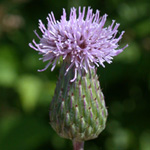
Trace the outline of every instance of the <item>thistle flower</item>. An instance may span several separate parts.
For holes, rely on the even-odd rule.
[[[111,25],[107,27],[104,27],[106,20],[108,14],[104,14],[101,18],[99,10],[96,10],[96,13],[94,14],[92,9],[88,6],[87,15],[85,12],[86,10],[84,6],[82,12],[80,6],[78,10],[78,16],[76,8],[71,8],[70,16],[68,21],[67,18],[65,9],[63,9],[63,14],[60,21],[56,20],[52,11],[47,18],[48,23],[47,29],[40,19],[39,21],[39,28],[43,34],[41,38],[35,30],[35,33],[41,42],[37,44],[33,38],[33,44],[30,43],[29,46],[43,55],[42,59],[44,63],[45,61],[49,61],[45,68],[38,71],[44,71],[52,64],[51,72],[55,67],[57,62],[59,62],[61,56],[65,62],[66,59],[70,64],[67,69],[66,67],[65,76],[71,68],[74,67],[74,76],[72,82],[77,78],[77,73],[81,74],[81,70],[84,69],[87,74],[90,69],[94,69],[96,64],[96,66],[103,65],[101,66],[105,67],[104,62],[111,63],[114,56],[115,56],[122,52],[127,45],[121,49],[117,49],[119,45],[118,43],[125,31],[122,31],[119,37],[116,37],[118,30],[117,30],[120,24],[116,23],[115,25],[115,20],[113,20]]]
[[[101,66],[105,67],[104,62],[111,63],[114,56],[115,56],[122,52],[128,45],[120,49],[118,43],[122,37],[125,31],[122,31],[118,38],[117,36],[119,24],[113,20],[110,26],[104,27],[106,21],[107,15],[100,16],[100,13],[97,9],[95,15],[90,7],[88,7],[87,14],[84,6],[82,11],[80,6],[77,15],[77,11],[75,8],[71,8],[69,19],[67,21],[66,12],[63,8],[63,14],[60,21],[56,21],[52,11],[47,18],[48,24],[47,29],[40,19],[39,22],[39,27],[42,33],[42,37],[39,36],[35,30],[35,33],[41,42],[37,43],[33,39],[33,44],[30,43],[29,46],[44,56],[41,58],[44,62],[49,61],[45,68],[38,71],[44,71],[52,64],[51,72],[55,67],[57,62],[59,62],[61,57],[63,59],[63,63],[60,70],[59,77],[56,87],[53,99],[50,105],[50,123],[54,130],[62,137],[67,138],[73,140],[74,150],[79,150],[83,149],[83,141],[84,141],[96,138],[104,129],[106,125],[107,115],[108,115],[106,106],[105,105],[104,96],[102,92],[96,71],[96,66],[102,65]]]

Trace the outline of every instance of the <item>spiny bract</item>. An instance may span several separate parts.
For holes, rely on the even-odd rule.
[[[57,83],[54,96],[52,101],[50,105],[50,123],[54,130],[62,137],[78,141],[83,141],[93,139],[97,137],[104,129],[106,124],[107,116],[107,110],[106,108],[103,94],[101,90],[99,81],[95,71],[93,69],[92,71],[86,74],[83,70],[82,75],[83,76],[78,76],[76,80],[73,83],[69,81],[73,76],[73,68],[71,68],[66,76],[65,77],[64,72],[66,68],[69,64],[65,63],[61,66],[60,74],[59,75],[59,79]]]

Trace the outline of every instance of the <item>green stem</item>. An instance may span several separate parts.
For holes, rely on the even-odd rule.
[[[82,141],[83,142],[79,141],[75,141],[74,139],[73,144],[73,146],[74,150],[84,150],[84,142]]]

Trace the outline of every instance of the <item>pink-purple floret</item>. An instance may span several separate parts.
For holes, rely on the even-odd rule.
[[[119,37],[115,37],[119,30],[117,30],[120,24],[114,22],[116,21],[112,19],[112,24],[107,27],[104,27],[107,18],[107,14],[100,16],[99,10],[96,10],[96,13],[94,14],[92,9],[88,6],[87,15],[85,15],[86,8],[84,6],[82,10],[80,6],[78,10],[78,16],[76,8],[71,8],[70,17],[69,15],[69,20],[67,20],[66,13],[65,9],[63,9],[63,14],[60,21],[56,20],[53,13],[49,14],[47,18],[48,23],[47,29],[40,19],[39,21],[39,28],[43,34],[41,38],[35,30],[35,33],[41,42],[37,43],[33,39],[32,43],[29,43],[29,46],[44,56],[42,58],[43,62],[48,61],[50,62],[44,67],[46,68],[38,71],[44,71],[52,64],[51,72],[53,71],[56,65],[59,61],[61,57],[64,61],[66,60],[70,62],[70,66],[66,70],[66,75],[70,68],[74,67],[74,78],[70,81],[74,82],[77,77],[77,73],[81,74],[81,70],[84,69],[86,73],[90,70],[89,69],[95,68],[95,64],[97,66],[102,65],[104,68],[104,62],[111,63],[114,55],[115,56],[122,52],[128,45],[118,50],[118,43],[125,31],[122,31]]]

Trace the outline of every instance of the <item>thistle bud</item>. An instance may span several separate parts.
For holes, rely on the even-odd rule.
[[[44,69],[38,71],[43,71],[47,69],[51,64],[52,66],[51,71],[53,71],[57,63],[62,57],[63,63],[60,72],[55,92],[54,97],[50,105],[50,123],[55,131],[61,136],[65,138],[71,139],[78,142],[73,142],[74,148],[75,150],[83,147],[83,142],[81,143],[78,141],[83,141],[91,139],[96,138],[99,134],[105,127],[107,116],[107,110],[106,108],[103,94],[101,90],[97,75],[95,70],[96,66],[98,67],[100,65],[105,67],[104,62],[111,63],[114,56],[116,56],[124,50],[128,45],[127,45],[122,48],[118,48],[119,46],[118,42],[121,40],[124,33],[124,31],[120,32],[120,34],[118,37],[118,28],[120,24],[115,22],[113,19],[112,22],[108,27],[105,27],[105,23],[107,19],[107,13],[100,17],[100,11],[98,10],[94,13],[89,6],[86,12],[86,7],[81,8],[80,6],[77,11],[77,9],[73,7],[70,13],[68,20],[65,9],[63,9],[63,14],[61,17],[60,21],[56,20],[52,11],[47,18],[48,23],[46,27],[39,19],[39,28],[42,33],[42,37],[39,36],[35,30],[35,33],[41,42],[37,43],[33,38],[33,42],[28,45],[39,53],[44,56],[40,59],[44,62],[49,61]]]
[[[54,130],[62,137],[73,140],[79,141],[83,141],[92,139],[96,138],[105,127],[106,123],[107,115],[107,110],[105,104],[104,97],[100,87],[99,81],[95,70],[91,69],[89,73],[82,72],[82,75],[78,75],[75,81],[74,82],[70,82],[70,81],[73,77],[74,72],[74,68],[70,69],[66,76],[65,74],[64,76],[67,66],[68,68],[68,63],[64,63],[61,67],[58,81],[56,87],[54,96],[52,101],[50,105],[50,123]]]

